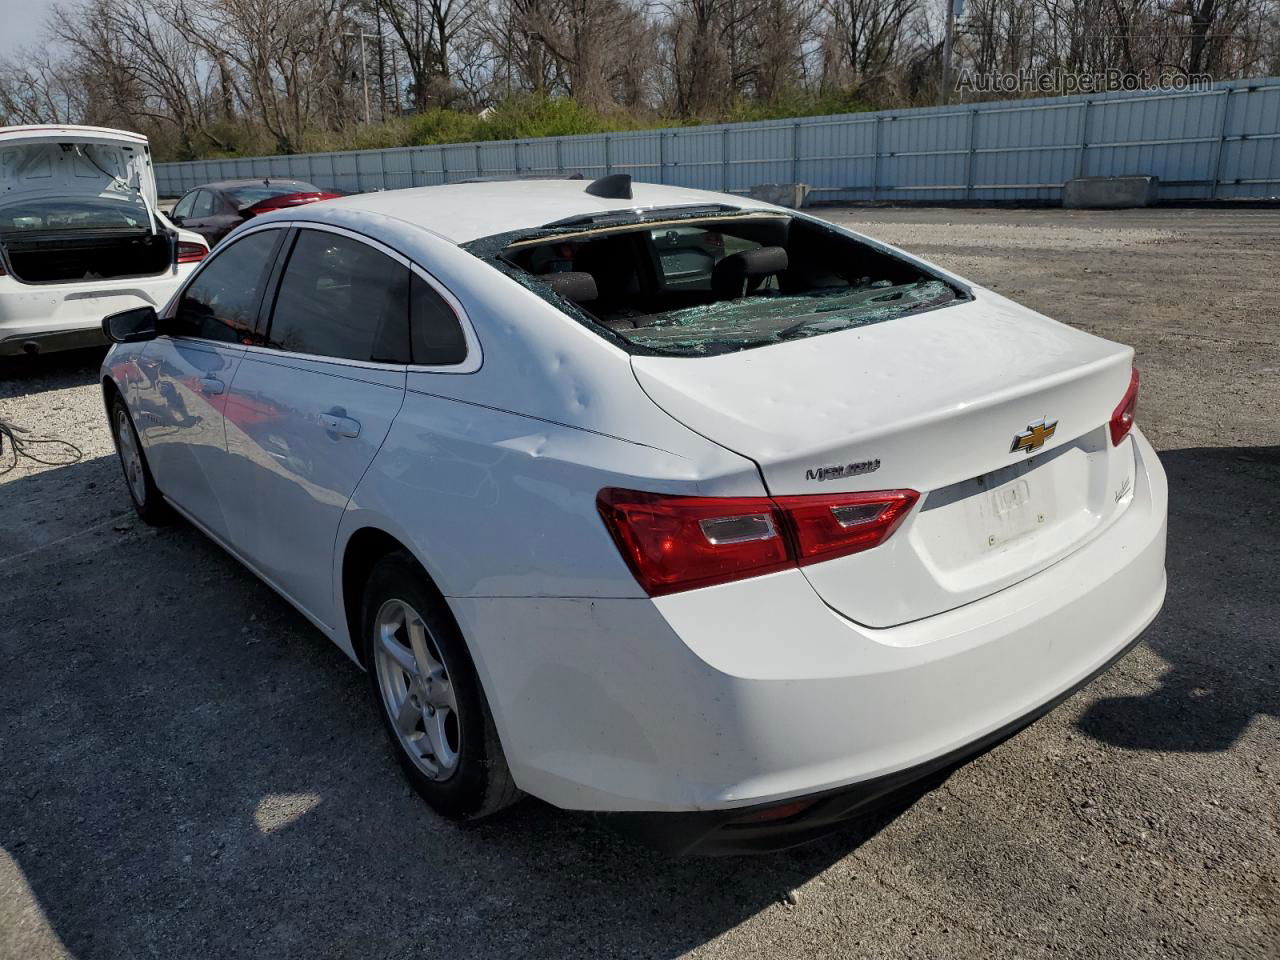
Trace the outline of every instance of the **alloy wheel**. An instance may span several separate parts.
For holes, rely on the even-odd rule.
[[[454,690],[444,659],[421,615],[403,600],[391,599],[383,603],[375,619],[374,655],[378,684],[382,699],[400,743],[417,768],[431,780],[446,781],[457,769],[461,744],[461,730]]]
[[[119,452],[126,480],[135,502],[142,506],[146,501],[146,480],[140,451],[126,411],[121,407],[117,407],[115,414],[115,430]]]

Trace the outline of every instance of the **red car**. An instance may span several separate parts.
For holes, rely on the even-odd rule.
[[[265,178],[216,182],[197,187],[184,195],[174,207],[169,219],[175,224],[199,233],[213,246],[235,227],[251,217],[274,210],[335,198],[343,194],[323,190],[312,184],[299,180]]]

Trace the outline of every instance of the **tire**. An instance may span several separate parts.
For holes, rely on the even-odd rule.
[[[132,503],[139,518],[149,525],[161,525],[170,521],[174,514],[157,489],[142,446],[130,415],[122,398],[117,395],[110,405],[111,427],[125,482]]]
[[[370,688],[396,757],[413,787],[438,814],[453,820],[478,820],[515,803],[523,795],[514,784],[474,664],[451,614],[417,562],[405,551],[388,554],[375,565],[365,586],[361,620]]]

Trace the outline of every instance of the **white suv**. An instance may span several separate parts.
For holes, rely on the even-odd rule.
[[[157,210],[157,195],[147,139],[137,133],[86,126],[0,127],[0,355],[30,354],[104,343],[100,322],[106,314],[141,306],[163,307],[180,283],[208,253],[208,245],[198,234],[175,227]]]

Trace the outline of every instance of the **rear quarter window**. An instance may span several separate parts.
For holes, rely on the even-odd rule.
[[[467,344],[460,320],[452,308],[432,286],[416,274],[412,274],[410,284],[411,324],[411,351],[413,364],[436,366],[455,365],[464,362],[467,356]]]

